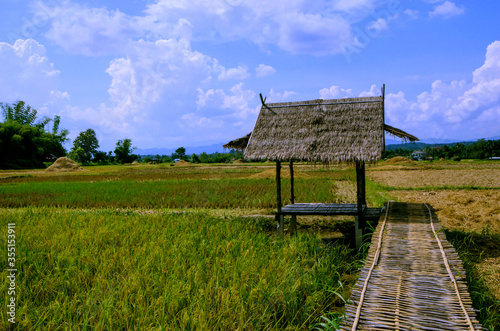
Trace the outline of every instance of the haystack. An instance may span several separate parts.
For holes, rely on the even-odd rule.
[[[64,157],[60,157],[50,166],[44,171],[49,172],[63,172],[80,171],[84,170],[83,168],[79,166],[76,162],[68,158]]]
[[[414,165],[417,164],[413,161],[407,158],[399,156],[396,156],[385,161],[384,163],[387,164],[407,164]]]
[[[176,166],[193,166],[193,164],[189,162],[182,160],[179,161],[173,164]]]
[[[232,163],[235,164],[243,164],[248,163],[243,159],[239,159],[237,160],[236,160]]]
[[[130,164],[133,165],[139,165],[140,163],[138,161],[134,161]]]
[[[267,170],[260,173],[254,174],[248,177],[250,179],[259,179],[268,178],[272,179],[276,178],[276,170],[272,168]],[[310,178],[311,176],[303,172],[298,171],[294,171],[294,178]],[[280,173],[281,173],[281,178],[290,178],[290,170],[288,169],[282,169]]]

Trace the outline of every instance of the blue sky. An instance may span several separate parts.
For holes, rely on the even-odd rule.
[[[22,99],[39,111],[40,116],[61,115],[61,127],[69,129],[71,141],[81,132],[91,127],[96,131],[102,151],[112,150],[119,139],[130,138],[137,148],[200,146],[224,142],[243,136],[253,129],[260,107],[259,92],[271,102],[329,99],[356,96],[380,95],[380,87],[386,83],[386,123],[422,138],[467,140],[500,135],[500,26],[498,22],[500,3],[494,0],[474,1],[411,0],[407,1],[349,0],[318,1],[295,0],[280,1],[246,0],[185,0],[81,1],[51,0],[31,1],[3,0],[0,4],[0,101],[11,103]]]

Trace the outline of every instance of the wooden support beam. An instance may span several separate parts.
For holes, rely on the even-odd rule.
[[[281,193],[281,163],[280,161],[276,161],[276,174],[277,202],[277,215],[276,213],[278,224],[278,234],[282,236],[284,233],[284,225],[283,216],[281,213],[282,206]]]
[[[382,116],[383,114],[382,121],[384,127],[385,123],[385,85],[384,83],[381,89],[382,99]],[[383,143],[382,152],[386,151],[385,150],[385,130],[383,126],[382,131],[382,135]]]
[[[291,196],[290,201],[291,199],[291,204],[294,204],[295,197],[294,194],[294,177],[293,164],[293,160],[290,160],[289,168],[290,168],[291,188]],[[295,236],[297,228],[296,215],[291,215],[290,224],[290,234]]]
[[[358,247],[361,245],[362,239],[366,225],[366,220],[364,215],[364,211],[363,207],[366,206],[366,198],[365,175],[365,165],[364,161],[357,161],[356,164],[357,191],[357,196],[358,214],[356,218],[356,246]]]

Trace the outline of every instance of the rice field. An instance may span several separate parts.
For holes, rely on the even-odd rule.
[[[322,316],[341,316],[344,299],[348,297],[364,255],[343,244],[335,246],[326,245],[316,231],[301,231],[297,237],[281,239],[275,235],[272,213],[275,206],[275,182],[263,174],[254,179],[250,177],[273,167],[267,165],[248,167],[243,165],[238,167],[223,166],[213,167],[196,166],[186,167],[140,166],[88,167],[82,172],[53,174],[37,171],[0,172],[0,228],[7,230],[7,224],[15,224],[16,237],[16,295],[17,303],[16,320],[18,329],[62,330],[71,329],[111,330],[120,329],[171,330],[216,330],[239,329],[262,330],[306,330],[322,321]],[[304,200],[341,201],[355,199],[352,169],[333,170],[304,166],[309,175],[296,181],[297,196]],[[13,328],[5,309],[0,314],[1,329]],[[7,268],[2,268],[2,293],[7,293],[9,284]],[[9,298],[6,294],[2,299],[2,306],[6,308]],[[2,265],[6,265],[8,257],[4,254],[0,258]],[[2,235],[0,245],[6,246],[6,237]],[[289,187],[289,181],[284,180],[284,191]]]
[[[51,330],[82,329],[98,330],[121,329],[168,330],[302,330],[334,328],[364,260],[366,247],[358,252],[342,241],[333,246],[325,243],[324,238],[338,238],[352,229],[353,221],[350,217],[337,218],[309,217],[299,218],[299,236],[282,238],[275,236],[273,214],[276,207],[273,163],[176,167],[157,165],[85,167],[85,171],[57,174],[40,171],[0,171],[0,227],[5,233],[8,223],[16,223],[17,309],[17,329]],[[381,164],[367,166],[367,198],[369,206],[381,206],[389,199],[430,203],[436,209],[448,237],[464,260],[471,292],[482,323],[491,330],[498,329],[500,321],[499,269],[500,244],[500,172],[497,163],[449,163]],[[351,203],[356,201],[355,171],[346,165],[328,166],[298,164],[296,168],[302,175],[295,182],[296,202],[326,202]],[[5,309],[0,312],[0,329],[12,328]],[[289,203],[290,180],[283,179],[283,203]],[[8,290],[7,269],[2,267],[2,294]],[[6,235],[1,235],[0,244],[6,247]],[[2,253],[0,260],[6,266],[7,256]],[[6,295],[1,298],[4,308],[8,299]]]

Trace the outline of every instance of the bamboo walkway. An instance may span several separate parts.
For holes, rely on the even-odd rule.
[[[367,260],[351,296],[350,304],[346,305],[346,315],[340,330],[483,330],[477,319],[465,282],[465,272],[459,257],[452,246],[447,241],[433,210],[426,204],[389,202],[374,233]]]

